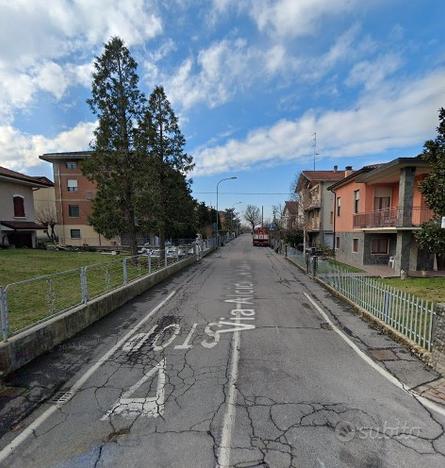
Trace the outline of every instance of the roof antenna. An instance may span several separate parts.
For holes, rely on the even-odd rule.
[[[316,156],[320,155],[319,154],[317,151],[317,134],[315,131],[313,134],[313,170],[315,171]]]

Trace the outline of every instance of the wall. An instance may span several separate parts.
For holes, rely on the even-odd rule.
[[[322,200],[320,217],[321,219],[321,229],[324,231],[333,231],[333,224],[331,221],[331,213],[334,208],[334,194],[330,191],[328,189],[329,186],[332,185],[332,182],[324,182],[320,185],[322,186],[321,202]]]
[[[11,221],[15,220],[20,221],[35,221],[35,215],[33,201],[33,194],[32,187],[25,185],[3,181],[0,181],[0,220],[7,221]],[[25,218],[14,218],[13,195],[20,195],[24,197]]]
[[[340,237],[340,247],[337,249],[335,249],[335,258],[340,261],[360,268],[363,266],[364,246],[364,234],[359,231],[355,232],[336,232],[335,237]],[[358,248],[358,253],[352,252],[353,239],[358,239],[359,243]]]
[[[102,318],[165,279],[179,271],[195,263],[196,259],[192,256],[155,273],[144,277],[97,298],[84,305],[79,306],[52,318],[10,338],[7,342],[0,343],[0,375],[5,375],[21,367],[38,356],[48,351],[58,344],[73,336],[96,321]]]
[[[396,256],[397,234],[386,234],[370,233],[364,235],[364,248],[363,265],[388,265],[389,257],[392,256]],[[373,239],[378,238],[384,238],[387,237],[390,239],[389,244],[389,253],[385,255],[377,255],[371,254],[371,243]]]
[[[340,217],[337,216],[337,213],[335,209],[336,223],[336,227],[335,225],[336,232],[349,232],[353,231],[354,200],[354,190],[360,190],[360,195],[359,214],[364,212],[368,209],[364,204],[368,198],[366,192],[366,185],[362,183],[350,182],[336,190],[337,197],[341,197],[341,208]]]

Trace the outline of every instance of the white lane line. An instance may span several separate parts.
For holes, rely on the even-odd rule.
[[[238,370],[240,346],[240,331],[237,330],[233,332],[232,342],[231,365],[229,373],[229,379],[228,392],[226,402],[226,408],[224,416],[221,440],[221,444],[219,450],[217,464],[218,467],[229,467],[230,465],[231,442],[233,429],[236,415],[236,384],[238,377]]]
[[[71,397],[64,401],[51,406],[46,410],[35,420],[28,426],[14,439],[0,451],[0,463],[2,462],[18,448],[21,443],[22,443],[37,430],[39,426],[43,423],[62,406],[70,400],[81,387],[98,369],[106,361],[121,347],[125,344],[128,339],[146,322],[176,294],[176,290],[174,290],[160,303],[154,308],[140,321],[121,339],[111,348],[93,365],[73,384],[69,391],[71,393]]]
[[[367,355],[348,337],[333,323],[329,317],[317,303],[312,298],[308,293],[303,293],[323,318],[342,339],[355,351],[357,355],[390,382],[397,387],[413,396],[415,398],[424,406],[444,416],[445,416],[445,409],[439,405],[423,397],[401,382],[386,370],[377,364]]]

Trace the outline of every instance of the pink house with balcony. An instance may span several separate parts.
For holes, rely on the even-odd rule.
[[[334,230],[336,259],[361,268],[372,270],[372,266],[388,266],[388,273],[399,274],[403,270],[409,274],[417,274],[414,272],[434,270],[434,257],[419,248],[415,239],[415,232],[420,229],[421,224],[431,219],[433,214],[426,204],[419,185],[431,170],[428,165],[421,157],[397,158],[385,164],[366,166],[342,179],[329,187],[334,194]],[[438,264],[439,269],[445,267],[445,265]]]

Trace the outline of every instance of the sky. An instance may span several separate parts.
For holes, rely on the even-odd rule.
[[[177,115],[187,142],[186,151],[194,156],[193,194],[199,200],[215,206],[216,182],[227,177],[238,177],[220,184],[219,208],[234,207],[242,213],[249,202],[263,207],[268,217],[273,207],[289,199],[292,183],[301,170],[313,168],[315,131],[317,136],[315,167],[319,170],[350,165],[357,169],[366,164],[388,161],[401,156],[415,156],[421,152],[424,141],[435,136],[439,108],[445,105],[445,2],[438,0],[241,0],[0,0],[0,165],[32,175],[52,176],[51,166],[37,157],[46,152],[80,151],[88,149],[96,122],[86,102],[90,94],[91,72],[95,57],[101,54],[104,42],[117,35],[123,39],[137,62],[141,89],[148,95],[155,85],[163,85]]]

